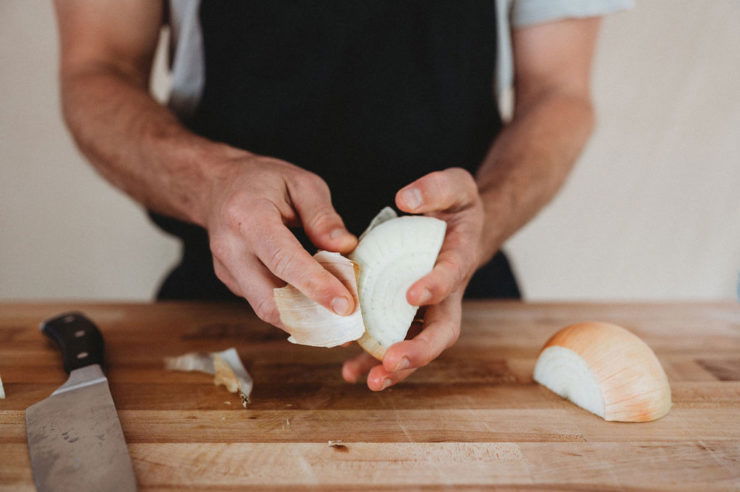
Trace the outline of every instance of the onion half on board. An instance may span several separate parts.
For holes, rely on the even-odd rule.
[[[624,328],[613,324],[597,322],[586,322],[565,327],[547,341],[540,354],[534,370],[534,380],[562,397],[608,421],[643,422],[659,419],[668,413],[671,407],[671,392],[667,377],[655,354],[645,342]]]

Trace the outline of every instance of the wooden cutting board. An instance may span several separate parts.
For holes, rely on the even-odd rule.
[[[475,489],[494,484],[512,489],[740,489],[740,305],[735,303],[665,304],[535,304],[485,301],[465,304],[463,334],[456,346],[401,385],[376,394],[362,384],[345,384],[340,377],[340,362],[359,349],[321,349],[288,344],[285,334],[256,320],[244,306],[195,303],[135,304],[0,304],[0,372],[8,397],[0,402],[0,490],[33,489],[25,439],[24,408],[45,397],[65,380],[57,352],[36,329],[42,319],[70,309],[82,310],[98,324],[106,337],[111,388],[142,489],[183,489],[303,488],[315,485],[322,489],[372,488],[389,490],[439,487]],[[671,381],[674,407],[663,420],[640,424],[608,423],[568,403],[531,381],[531,374],[539,348],[552,333],[569,323],[596,319],[620,324],[638,334],[655,350]],[[239,398],[212,384],[208,374],[164,372],[162,358],[192,351],[219,350],[235,346],[256,381],[250,408],[241,408]],[[328,440],[343,440],[343,446],[328,447]]]

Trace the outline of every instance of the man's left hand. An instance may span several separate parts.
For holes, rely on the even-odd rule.
[[[461,168],[451,168],[430,173],[401,189],[396,196],[396,205],[401,211],[438,218],[447,222],[446,236],[433,270],[415,283],[408,289],[406,297],[409,303],[416,306],[426,306],[422,330],[415,338],[396,343],[388,349],[381,364],[369,354],[364,353],[344,363],[342,374],[346,381],[355,382],[368,371],[367,384],[371,390],[380,391],[406,378],[417,369],[426,365],[455,343],[460,333],[461,303],[464,291],[472,275],[480,264],[483,249],[481,242],[484,220],[484,210],[475,180],[470,173]]]

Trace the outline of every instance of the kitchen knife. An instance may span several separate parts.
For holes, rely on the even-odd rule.
[[[94,324],[81,313],[66,313],[43,322],[39,329],[53,340],[61,351],[65,371],[70,374],[66,383],[53,392],[51,396],[29,407],[25,412],[28,443],[34,481],[38,491],[136,491],[136,482],[131,461],[106,378],[103,369],[104,345],[102,335]]]

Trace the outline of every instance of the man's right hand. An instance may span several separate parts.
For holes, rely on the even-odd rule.
[[[208,230],[216,274],[236,294],[246,298],[260,317],[267,322],[281,326],[273,299],[273,289],[287,282],[327,308],[340,314],[349,314],[354,311],[353,297],[339,280],[319,265],[301,245],[286,226],[302,225],[315,246],[331,251],[348,252],[354,248],[357,240],[346,229],[331,204],[328,187],[319,177],[284,161],[255,155],[193,134],[181,125],[172,113],[152,99],[147,89],[151,66],[164,17],[163,3],[147,0],[55,0],[61,39],[61,84],[65,119],[81,150],[104,177],[149,209],[203,226]]]
[[[321,249],[345,253],[354,249],[358,240],[349,233],[331,203],[329,188],[319,176],[281,160],[239,152],[237,156],[226,163],[211,184],[202,220],[208,231],[216,275],[231,291],[247,300],[261,319],[276,326],[281,326],[273,296],[273,289],[287,282],[315,301],[339,315],[350,315],[355,309],[352,295],[342,283],[313,259],[287,227],[301,225],[314,245]]]

